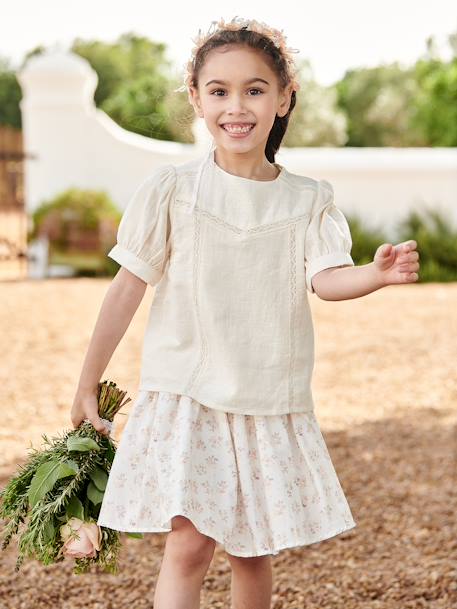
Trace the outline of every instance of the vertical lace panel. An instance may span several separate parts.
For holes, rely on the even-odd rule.
[[[194,309],[197,316],[197,320],[200,338],[200,342],[201,346],[199,359],[192,373],[185,389],[185,393],[189,392],[192,388],[203,366],[206,359],[208,350],[206,337],[204,333],[198,299],[198,288],[200,261],[200,244],[201,218],[199,214],[195,214],[194,219],[193,259],[193,295]]]
[[[290,310],[290,333],[289,331],[290,341],[289,370],[289,410],[292,409],[294,402],[294,379],[295,357],[295,336],[296,314],[296,296],[297,292],[296,283],[296,224],[292,224],[289,229],[289,250],[290,254],[289,263],[289,276]]]

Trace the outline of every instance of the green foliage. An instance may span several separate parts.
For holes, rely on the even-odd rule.
[[[19,103],[22,98],[22,91],[17,79],[14,71],[10,66],[8,60],[4,58],[0,58],[0,125],[8,125],[18,129],[22,129],[22,120]]]
[[[88,502],[87,493],[88,479],[95,468],[104,468],[108,473],[112,464],[107,457],[107,447],[114,440],[100,435],[89,423],[83,423],[79,428],[64,433],[62,437],[56,437],[49,440],[45,434],[42,438],[49,447],[41,452],[34,449],[35,455],[31,455],[25,467],[21,467],[19,473],[11,479],[1,493],[3,501],[0,512],[0,517],[10,519],[5,528],[2,549],[6,548],[14,534],[18,533],[20,523],[28,520],[26,529],[21,532],[18,545],[19,555],[15,566],[18,572],[25,557],[34,558],[47,565],[64,560],[59,554],[60,544],[58,536],[60,522],[68,520],[67,506],[71,503],[70,511],[72,515],[75,510],[74,497],[85,498],[83,511],[86,520],[97,520],[99,511],[98,505]],[[101,450],[93,450],[88,453],[71,452],[76,466],[65,475],[59,476],[54,475],[58,463],[68,461],[69,453],[67,444],[69,437],[86,438],[98,443]],[[107,551],[114,549],[104,545],[96,561],[110,570],[115,568],[115,556],[108,557]],[[34,480],[38,480],[34,486],[39,489],[39,497],[33,490]],[[114,551],[118,546],[115,539]],[[78,568],[84,567],[81,562]],[[37,499],[32,501],[31,496]]]
[[[93,253],[88,253],[76,251],[68,252],[55,251],[50,254],[50,264],[69,266],[73,268],[75,276],[82,277],[91,277],[114,276],[119,269],[119,265],[107,255],[112,246],[109,246],[102,251]]]
[[[348,118],[348,146],[457,146],[457,33],[449,35],[448,40],[454,56],[448,61],[440,59],[433,38],[427,39],[427,51],[411,67],[403,68],[396,62],[375,67],[349,70],[337,84],[339,105]]]
[[[399,225],[399,240],[413,239],[417,241],[421,262],[420,277],[422,281],[448,282],[457,280],[457,227],[450,224],[448,214],[429,207],[421,214],[415,211],[410,212],[406,218]]]
[[[69,501],[66,507],[66,511],[65,515],[56,517],[59,521],[65,522],[69,519],[73,517],[79,518],[80,520],[84,520],[85,518],[83,503],[81,501],[77,496],[73,496]]]
[[[88,499],[95,505],[101,504],[103,499],[103,494],[105,494],[98,489],[97,488],[92,481],[88,483],[88,484],[86,492]]]
[[[113,43],[97,41],[85,41],[78,39],[73,43],[71,50],[86,59],[97,73],[99,81],[95,94],[95,103],[123,128],[156,139],[172,140],[179,133],[170,128],[171,122],[167,102],[171,88],[178,86],[170,75],[172,64],[165,56],[166,46],[162,43],[155,43],[146,38],[130,33],[121,36]]]
[[[63,462],[59,461],[50,460],[40,465],[32,479],[28,493],[30,504],[33,507],[50,491],[58,479],[75,475],[79,469],[77,463],[70,461]]]
[[[70,188],[59,194],[49,201],[45,201],[34,211],[32,215],[34,226],[31,236],[35,237],[38,233],[44,222],[51,214],[61,223],[62,233],[59,237],[59,244],[65,247],[65,225],[69,222],[77,222],[82,229],[97,229],[102,218],[111,218],[117,221],[120,219],[121,214],[106,192],[89,189]]]
[[[99,81],[95,94],[95,102],[98,107],[107,99],[114,96],[117,92],[126,82],[131,83],[148,75],[164,75],[170,67],[170,63],[165,57],[166,46],[162,43],[156,43],[144,37],[138,36],[133,33],[127,33],[120,36],[115,42],[111,43],[95,40],[87,41],[77,38],[71,46],[71,50],[86,59],[97,73]]]
[[[125,81],[110,98],[104,101],[101,107],[109,116],[125,129],[156,139],[170,140],[174,137],[168,126],[169,122],[166,110],[165,100],[167,93],[168,83],[166,78],[159,74],[150,74],[141,77],[134,81]]]
[[[80,452],[86,452],[96,450],[100,450],[100,447],[92,438],[86,437],[70,436],[67,440],[67,449],[70,453],[71,451]]]
[[[420,91],[413,101],[414,113],[412,123],[412,128],[422,135],[423,141],[430,146],[457,146],[457,56],[451,61],[447,63],[436,59],[418,61],[415,67],[415,75]]]
[[[290,117],[289,125],[282,143],[285,147],[310,146],[340,146],[345,144],[347,140],[347,122],[345,114],[338,106],[337,91],[335,87],[323,87],[316,81],[309,61],[303,60],[298,66],[298,77],[301,89],[297,92],[297,102]]]
[[[91,479],[94,484],[100,491],[105,491],[108,480],[108,477],[106,473],[102,468],[96,467],[90,474]]]
[[[60,527],[72,517],[77,517],[86,522],[97,522],[101,503],[116,449],[115,440],[98,433],[89,421],[84,421],[78,428],[66,431],[60,436],[50,439],[46,435],[42,436],[47,447],[41,450],[32,448],[25,465],[20,465],[17,472],[0,491],[0,518],[5,519],[2,535],[2,549],[6,548],[14,535],[19,535],[18,552],[15,570],[19,571],[22,563],[26,557],[35,559],[47,566],[64,560]],[[74,574],[86,573],[93,564],[106,571],[114,574],[118,572],[117,558],[120,548],[120,533],[113,529],[101,527],[102,543],[96,557],[75,559]],[[97,390],[98,412],[101,417],[111,421],[121,408],[129,402],[130,398],[124,399],[127,393],[119,389],[114,381],[99,382]],[[21,524],[25,525],[19,530]]]
[[[90,276],[109,275],[113,274],[113,267],[107,254],[116,241],[117,228],[122,215],[120,211],[114,204],[105,191],[89,190],[70,188],[55,196],[52,200],[43,202],[32,214],[33,226],[28,238],[35,238],[42,233],[49,238],[49,260],[51,264],[62,264],[71,266],[75,272],[76,276]]]
[[[410,127],[413,115],[412,102],[418,90],[412,69],[404,69],[396,62],[392,64],[371,68],[364,68],[348,70],[336,86],[338,93],[338,105],[345,114],[348,121],[348,135],[347,146],[414,146],[421,145],[420,137]]]

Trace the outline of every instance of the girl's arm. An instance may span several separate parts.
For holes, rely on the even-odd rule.
[[[98,384],[116,348],[127,329],[135,313],[141,302],[147,287],[147,283],[129,271],[125,267],[121,267],[111,284],[104,298],[85,357],[71,413],[71,420],[76,429],[85,418],[89,418],[96,430],[102,432],[106,431],[103,423],[98,416],[98,403],[96,399]]]
[[[418,244],[413,239],[395,246],[388,244],[381,245],[376,251],[373,262],[360,266],[332,267],[316,273],[312,279],[312,284],[315,291],[320,298],[326,300],[341,300],[355,298],[366,295],[385,286],[393,284],[400,284],[416,282],[419,276],[417,272],[419,268],[419,254],[415,250]]]

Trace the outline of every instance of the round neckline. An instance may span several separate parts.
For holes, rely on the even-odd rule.
[[[246,178],[235,174],[232,174],[223,169],[216,163],[215,158],[215,150],[213,150],[210,158],[211,160],[211,164],[220,174],[225,176],[236,181],[240,181],[245,183],[256,184],[273,184],[278,182],[285,177],[285,167],[276,162],[272,163],[272,164],[279,169],[279,174],[272,180],[258,180],[250,178]]]

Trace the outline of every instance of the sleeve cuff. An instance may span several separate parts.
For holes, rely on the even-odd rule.
[[[107,255],[129,271],[140,278],[144,281],[152,286],[159,282],[162,275],[161,264],[154,266],[151,265],[139,258],[133,253],[117,243],[108,253]]]
[[[305,263],[306,269],[305,276],[307,289],[313,294],[315,291],[312,286],[311,281],[312,277],[317,273],[327,268],[336,267],[342,265],[347,265],[354,266],[355,264],[350,254],[346,252],[333,252],[316,258]]]

